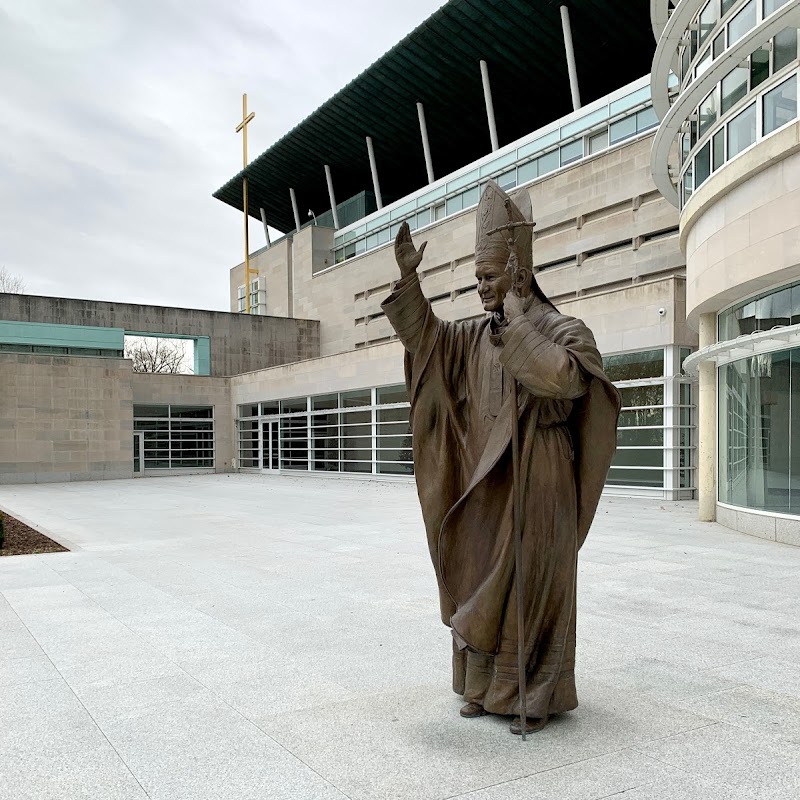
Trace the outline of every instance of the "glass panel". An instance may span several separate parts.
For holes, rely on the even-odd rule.
[[[684,173],[683,185],[684,203],[690,198],[693,190],[693,168],[691,163]]]
[[[728,38],[729,46],[733,44],[755,27],[756,23],[756,15],[757,9],[755,0],[750,0],[732,19],[728,26]]]
[[[720,477],[719,484],[720,500],[739,506],[784,513],[790,510],[789,456],[792,364],[789,351],[759,355],[729,364],[720,369]]]
[[[797,28],[787,28],[777,34],[774,38],[774,72],[778,71],[797,58]]]
[[[507,190],[515,187],[517,183],[517,174],[516,167],[499,176],[496,180],[501,189],[508,191]],[[465,196],[464,206],[467,207],[466,197],[466,193]],[[478,187],[473,191],[478,192]]]
[[[559,165],[559,154],[557,150],[555,150],[542,156],[537,159],[538,165],[538,173],[540,176],[557,169]]]
[[[338,407],[338,395],[335,393],[331,394],[316,396],[311,398],[312,410],[323,410],[334,409]]]
[[[715,37],[713,44],[713,58],[716,59],[725,49],[725,34],[724,30]]]
[[[701,46],[707,39],[718,20],[718,4],[717,0],[709,0],[701,12],[699,18],[699,42]]]
[[[763,98],[763,112],[764,136],[796,118],[797,114],[797,80],[795,75],[791,78],[765,94]]]
[[[656,113],[654,107],[650,107],[636,113],[636,120],[637,132],[642,132],[654,126],[658,125],[659,121]]]
[[[612,462],[612,466],[617,467],[663,467],[664,457],[664,453],[663,449],[643,449],[627,450],[623,449],[615,452]]]
[[[372,465],[371,460],[365,463],[349,462],[343,462],[342,467],[343,471],[353,473],[372,473]]]
[[[749,70],[747,66],[737,66],[726,75],[721,82],[721,113],[725,113],[747,94],[748,80]]]
[[[698,152],[695,161],[695,189],[700,187],[704,181],[708,178],[711,172],[711,143],[709,140]]]
[[[165,405],[134,405],[133,410],[133,417],[160,417],[165,418],[169,416],[169,407]]]
[[[519,167],[517,171],[518,175],[518,183],[521,184],[525,183],[538,177],[538,164],[537,160],[533,160]]]
[[[213,407],[185,406],[178,406],[172,405],[170,408],[170,415],[174,418],[213,418]]]
[[[261,411],[262,415],[271,415],[279,413],[279,403],[275,401],[261,403]]]
[[[754,89],[770,76],[770,67],[769,63],[770,55],[769,50],[765,49],[758,49],[751,55],[750,64],[750,84],[751,90]]]
[[[641,409],[621,412],[619,419],[619,427],[625,427],[656,426],[663,425],[663,409]]]
[[[238,406],[238,415],[241,417],[259,416],[259,406],[257,402],[256,404],[242,405]]]
[[[736,0],[721,0],[721,9],[723,15],[732,8]]]
[[[606,484],[610,486],[629,486],[637,488],[643,488],[647,487],[658,488],[663,487],[663,470],[656,469],[650,470],[638,470],[612,467],[609,472]]]
[[[366,406],[371,405],[371,389],[355,390],[341,393],[341,407],[344,408]]]
[[[634,135],[636,132],[636,120],[635,116],[630,116],[611,124],[610,129],[610,141],[612,144]]]
[[[711,48],[708,48],[705,52],[695,68],[695,75],[697,79],[708,69],[711,64],[712,60]]]
[[[732,158],[755,142],[756,134],[756,109],[755,104],[752,104],[728,123],[727,127],[728,131],[728,159]]]
[[[414,471],[413,464],[407,463],[377,463],[377,472],[381,474],[413,475]]]
[[[642,379],[660,377],[664,376],[664,352],[661,348],[647,351],[608,356],[603,358],[603,364],[604,370],[609,379],[613,381],[638,380]]]
[[[409,402],[407,389],[404,384],[394,385],[395,386],[380,387],[376,390],[377,396],[377,404],[382,405],[400,403],[405,403]]]
[[[447,191],[450,192],[455,191],[464,187],[473,182],[477,182],[480,176],[478,169],[475,169],[447,183]]]
[[[459,212],[462,208],[462,196],[459,194],[454,197],[448,198],[446,202],[446,215],[450,215]]]
[[[565,145],[560,148],[560,162],[562,166],[566,165],[583,157],[583,140],[581,139]]]
[[[703,136],[717,120],[717,99],[716,90],[714,90],[702,101],[699,107],[699,137]]]
[[[663,405],[664,389],[663,383],[658,385],[625,387],[619,388],[620,393],[622,397],[622,405],[626,408]]]
[[[377,413],[379,422],[408,422],[410,411],[408,408],[396,408],[394,409],[379,409]]]
[[[609,133],[607,129],[589,137],[588,144],[588,149],[590,154],[593,154],[605,149],[609,146]]]
[[[789,0],[764,0],[763,13],[765,17],[773,12],[785,4]]]
[[[431,209],[426,209],[417,213],[416,221],[418,228],[431,224]]]
[[[716,170],[723,165],[725,160],[724,151],[724,145],[725,139],[723,126],[713,137],[713,170]]]
[[[464,192],[461,197],[462,201],[462,210],[478,203],[480,198],[480,188],[476,186]]]
[[[307,398],[303,397],[301,398],[293,398],[280,401],[280,407],[281,413],[288,413],[305,412],[307,409]]]
[[[644,429],[624,429],[618,431],[617,444],[620,447],[628,447],[663,446],[664,442],[664,428],[646,428]]]

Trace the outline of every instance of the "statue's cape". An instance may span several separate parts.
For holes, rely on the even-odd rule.
[[[466,486],[455,465],[463,432],[459,431],[457,408],[464,399],[442,389],[448,382],[440,379],[465,345],[476,346],[475,337],[449,337],[442,326],[435,326],[413,354],[406,353],[406,377],[411,400],[415,466],[418,490],[430,548],[439,583],[442,618],[471,648],[491,653],[504,609],[513,569],[513,545],[509,528],[511,493],[510,445],[513,421],[520,425],[521,440],[535,435],[539,401],[521,388],[516,414],[508,397],[495,420],[477,466]],[[568,349],[591,379],[588,391],[575,401],[568,422],[575,454],[573,463],[577,501],[575,550],[583,544],[593,520],[616,445],[616,427],[621,403],[619,393],[603,372],[602,362],[591,338],[579,333],[586,330],[580,321],[561,315],[550,305],[536,327],[552,341]],[[494,537],[491,553],[487,552],[487,531]]]

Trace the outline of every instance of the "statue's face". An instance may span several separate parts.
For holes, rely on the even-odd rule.
[[[478,281],[478,292],[482,302],[484,310],[488,312],[496,312],[502,308],[505,296],[512,286],[512,279],[506,268],[506,263],[484,262],[477,265],[475,274]]]

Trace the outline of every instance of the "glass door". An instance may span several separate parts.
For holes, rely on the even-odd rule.
[[[133,437],[133,475],[136,477],[144,475],[144,447],[143,432],[134,432]]]
[[[269,421],[262,421],[261,447],[262,469],[269,471],[277,471],[279,468],[279,424],[277,419]]]

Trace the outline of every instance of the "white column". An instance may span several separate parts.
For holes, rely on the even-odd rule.
[[[267,247],[271,246],[271,242],[266,217],[266,213],[263,207],[259,209],[260,211]]]
[[[433,183],[435,179],[433,170],[427,129],[423,104],[418,102],[417,108],[423,147],[428,183]]]
[[[374,192],[376,199],[377,209],[382,209],[383,205],[379,182],[372,138],[367,135],[366,140]]]
[[[489,126],[491,145],[493,152],[499,149],[499,146],[490,85],[487,62],[481,59],[480,66],[487,117]]]
[[[324,167],[325,171],[327,186],[335,230],[340,228],[334,192],[330,167],[327,163]]]
[[[697,467],[699,511],[699,520],[712,522],[716,519],[716,463],[717,441],[717,373],[715,361],[704,361],[699,364],[698,419],[698,463]],[[715,312],[699,316],[699,349],[709,346],[716,342],[716,328],[717,318]]]
[[[560,9],[565,48],[568,68],[570,86],[573,108],[576,111],[581,108],[581,101],[577,73],[569,12],[567,5],[562,5]]]
[[[289,190],[293,213],[295,223],[296,231],[299,231],[301,226],[296,197],[294,189],[290,188]]]

